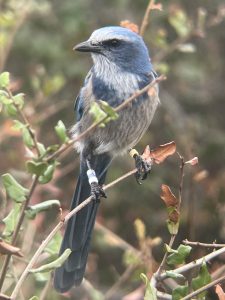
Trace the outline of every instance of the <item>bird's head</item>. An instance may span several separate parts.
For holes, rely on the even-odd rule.
[[[105,27],[98,29],[93,32],[88,40],[79,44],[74,47],[74,50],[85,52],[90,52],[95,64],[99,64],[108,66],[110,62],[114,65],[127,72],[138,73],[147,73],[151,71],[151,65],[148,51],[146,46],[141,36],[135,33],[128,29],[122,27],[116,26],[112,26],[110,27]]]

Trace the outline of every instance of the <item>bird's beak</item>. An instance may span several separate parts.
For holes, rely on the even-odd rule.
[[[85,42],[80,43],[73,48],[73,50],[79,51],[82,52],[94,52],[99,53],[101,49],[100,45],[98,44],[93,44],[89,41],[85,41]]]

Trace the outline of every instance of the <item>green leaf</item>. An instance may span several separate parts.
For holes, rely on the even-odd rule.
[[[64,263],[71,253],[72,252],[71,249],[66,249],[60,257],[50,263],[43,265],[40,267],[35,269],[31,269],[30,272],[33,273],[45,272],[49,272],[57,268],[58,268]]]
[[[47,147],[47,151],[48,153],[52,153],[59,149],[59,145],[57,144],[53,144],[55,145],[51,145]]]
[[[89,111],[89,113],[93,116],[95,124],[96,123],[97,123],[103,119],[107,117],[107,115],[101,108],[97,102],[93,101],[91,104]],[[102,123],[98,126],[101,127],[105,127],[105,125],[106,124]]]
[[[34,145],[34,143],[29,131],[27,127],[25,127],[27,126],[23,127],[22,131],[22,135],[24,143],[28,148],[32,148]]]
[[[187,256],[189,255],[192,248],[190,246],[186,245],[180,245],[177,250],[177,253],[173,253],[168,256],[167,259],[167,263],[170,265],[175,265],[184,263]]]
[[[99,100],[100,106],[107,115],[108,115],[110,121],[111,120],[116,120],[119,116],[117,112],[115,112],[115,110],[106,102],[102,100]]]
[[[62,143],[64,143],[68,142],[69,138],[68,139],[66,128],[64,124],[60,119],[55,127],[55,130],[57,135]]]
[[[168,230],[171,235],[176,235],[178,233],[179,227],[179,222],[175,223],[169,220],[167,220],[167,226]],[[168,211],[168,208],[167,209]]]
[[[135,228],[135,232],[137,237],[140,243],[142,241],[146,238],[146,229],[145,224],[141,221],[143,220],[137,219],[136,219],[134,223]]]
[[[183,279],[184,281],[185,277],[183,275],[172,271],[167,271],[165,272],[167,276],[168,277],[176,279]]]
[[[51,275],[50,273],[34,273],[35,280],[38,282],[43,283],[49,280]]]
[[[2,221],[4,222],[5,226],[4,230],[2,234],[2,236],[7,238],[11,236],[13,234],[14,230],[19,218],[20,209],[21,205],[19,204],[14,204],[14,206],[9,213]]]
[[[32,148],[34,145],[34,143],[29,131],[26,124],[23,123],[17,120],[14,120],[14,124],[13,128],[16,130],[21,130],[24,143],[28,148]]]
[[[207,266],[205,261],[204,260],[200,269],[199,274],[196,278],[193,278],[192,282],[192,286],[194,291],[206,285],[211,282],[211,277],[208,271]],[[197,296],[197,299],[203,299],[205,297],[206,293],[206,291],[203,292]]]
[[[145,274],[143,273],[141,273],[140,276],[144,283],[145,283],[146,287],[145,296],[144,295],[144,300],[157,300],[157,296],[155,287],[152,286],[149,280]]]
[[[188,286],[186,285],[182,286],[180,286],[174,289],[172,293],[172,300],[179,300],[186,296],[188,293]]]
[[[16,104],[16,106],[17,104],[19,108],[22,109],[24,105],[24,98],[25,94],[24,93],[20,93],[18,94],[14,96],[13,95],[13,99]]]
[[[44,162],[36,162],[32,160],[33,161],[27,161],[26,164],[27,171],[32,174],[34,174],[38,176],[43,175],[46,170],[47,170],[48,164]]]
[[[52,178],[57,164],[56,162],[51,163],[53,164],[48,165],[47,169],[44,172],[39,178],[39,180],[38,178],[39,183],[44,184],[49,183],[47,182],[51,181]]]
[[[44,156],[45,155],[47,151],[44,145],[43,144],[38,142],[37,144],[38,148],[39,151],[41,156]]]
[[[52,256],[56,254],[58,254],[59,248],[61,244],[62,238],[62,236],[58,231],[53,238],[52,240],[51,238],[51,240],[47,246],[44,251],[48,253]]]
[[[7,115],[12,116],[16,116],[17,114],[17,110],[14,104],[12,103],[8,103],[10,104],[5,104],[5,110],[7,114]]]
[[[1,103],[5,105],[9,105],[8,104],[12,103],[12,101],[9,97],[8,93],[6,91],[2,90],[0,90],[0,103]]]
[[[36,296],[34,296],[29,299],[30,300],[38,300],[40,299]]]
[[[3,175],[2,174],[2,179],[4,187],[9,197],[16,202],[22,202],[26,200],[26,196],[28,195],[29,191],[29,190],[25,188],[16,181],[13,177],[13,176],[8,173]]]
[[[10,76],[9,72],[4,72],[0,74],[0,88],[8,88],[10,81],[9,74]]]
[[[42,202],[32,206],[27,207],[26,212],[25,210],[26,216],[30,219],[34,219],[38,213],[45,211],[52,208],[52,207],[57,206],[55,207],[60,207],[60,201],[58,200],[49,200]]]
[[[190,32],[191,28],[188,18],[184,10],[178,8],[171,14],[169,18],[169,22],[171,25],[175,30],[179,36],[183,37],[187,36]]]

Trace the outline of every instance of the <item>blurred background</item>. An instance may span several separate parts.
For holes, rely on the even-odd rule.
[[[181,155],[187,160],[195,156],[199,157],[199,165],[185,168],[180,232],[176,240],[176,246],[185,238],[195,241],[208,242],[225,242],[225,97],[225,36],[224,31],[225,5],[223,0],[191,0],[169,1],[161,0],[162,10],[152,10],[144,38],[149,49],[153,64],[158,74],[166,74],[167,80],[160,84],[160,94],[161,104],[149,129],[138,146],[140,153],[148,143],[151,148],[174,140]],[[140,25],[148,4],[147,0],[134,1],[130,0],[26,0],[1,0],[0,25],[0,69],[9,71],[12,79],[11,89],[16,93],[21,92],[26,93],[26,105],[24,110],[37,133],[38,139],[46,145],[57,143],[54,127],[60,118],[69,130],[76,120],[73,111],[75,98],[92,63],[89,55],[72,52],[73,45],[87,39],[93,30],[103,26],[120,24],[125,19]],[[168,243],[169,235],[166,225],[167,214],[164,203],[160,198],[161,183],[169,185],[174,193],[178,195],[179,181],[179,157],[175,155],[159,166],[155,164],[148,179],[140,187],[132,176],[107,192],[108,198],[102,201],[98,216],[98,222],[115,233],[134,247],[140,247],[134,227],[134,222],[138,217],[145,224],[147,235],[155,241],[152,251],[155,262],[153,268],[161,261],[163,253],[163,243]],[[87,278],[96,289],[103,293],[109,290],[123,273],[128,263],[124,257],[124,250],[118,247],[110,234],[103,234],[99,224],[94,235],[87,273]],[[51,183],[38,187],[32,199],[32,204],[49,199],[59,199],[65,212],[69,208],[78,172],[79,160],[77,153],[72,149],[61,157],[59,166]],[[0,130],[0,173],[12,172],[24,185],[29,185],[30,177],[25,170],[26,153],[20,134],[12,129],[12,120],[1,113]],[[93,286],[85,285],[64,295],[56,295],[50,284],[46,286],[46,278],[38,278],[30,275],[23,289],[25,299],[41,293],[44,288],[48,289],[44,299],[94,299]],[[22,246],[28,259],[56,222],[57,212],[53,211],[38,216],[35,220],[29,222],[29,228],[24,227],[25,239]],[[141,283],[139,275],[144,268],[140,267],[119,287],[110,299],[120,299],[140,287]],[[133,161],[128,155],[114,161],[107,178],[108,183],[133,168]],[[212,272],[224,263],[224,256],[209,266]],[[5,204],[0,216],[2,219],[10,208],[10,204]],[[202,250],[194,249],[192,256],[197,258]]]

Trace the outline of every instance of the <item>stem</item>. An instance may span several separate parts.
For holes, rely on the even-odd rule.
[[[187,240],[183,240],[183,244],[187,245],[196,246],[210,248],[221,248],[225,247],[225,244],[210,243],[206,243],[196,242],[189,241],[186,239]]]
[[[64,220],[61,220],[52,230],[49,234],[43,241],[33,256],[21,275],[13,291],[11,296],[11,300],[15,300],[19,292],[21,287],[27,276],[29,272],[32,268],[35,263],[42,252],[54,236],[69,220],[69,219],[77,213],[84,207],[92,201],[93,201],[93,197],[89,197],[85,200],[82,203],[76,207],[65,216]],[[130,176],[136,172],[136,169],[133,170],[120,177],[102,188],[106,190],[110,188],[116,184]]]
[[[58,150],[53,153],[53,154],[46,158],[46,162],[48,162],[54,159],[68,149],[76,142],[91,132],[101,124],[109,117],[107,116],[98,121],[97,123],[93,123],[90,127],[75,138],[71,140],[64,145]],[[116,112],[118,112],[127,106],[138,97],[145,93],[146,92],[152,87],[156,84],[166,79],[167,78],[163,75],[161,75],[149,84],[142,89],[135,92],[135,93],[125,100],[118,106],[113,110]]]
[[[203,257],[193,261],[183,266],[176,268],[178,269],[170,270],[172,271],[179,274],[185,273],[185,272],[197,267],[201,266],[203,262],[207,262],[220,255],[224,253],[225,253],[225,247],[223,247]],[[167,274],[165,273],[164,273],[160,275],[160,280],[163,280],[167,278]]]
[[[13,104],[16,108],[21,118],[25,124],[33,141],[35,149],[36,149],[38,156],[40,156],[40,152],[38,146],[38,142],[30,123],[29,122],[26,116],[23,112],[22,110],[17,103],[15,103],[13,96],[10,90],[8,89],[6,89],[7,92],[10,98],[13,102]]]
[[[25,202],[23,204],[19,219],[12,237],[12,245],[15,245],[18,235],[19,232],[25,216],[25,211],[28,205],[32,195],[34,191],[38,181],[38,176],[35,176],[35,177],[31,185],[30,190]],[[9,255],[11,254],[7,255],[4,261],[2,268],[0,282],[0,290],[1,290],[3,285],[8,267],[10,261],[11,255]]]
[[[150,0],[145,12],[142,22],[140,30],[140,35],[143,36],[144,36],[145,31],[149,22],[150,12],[151,11],[155,1],[154,0]]]
[[[217,284],[225,280],[225,275],[213,281],[206,285],[191,293],[183,298],[182,299],[182,300],[186,300],[191,299],[195,296],[203,292]]]

